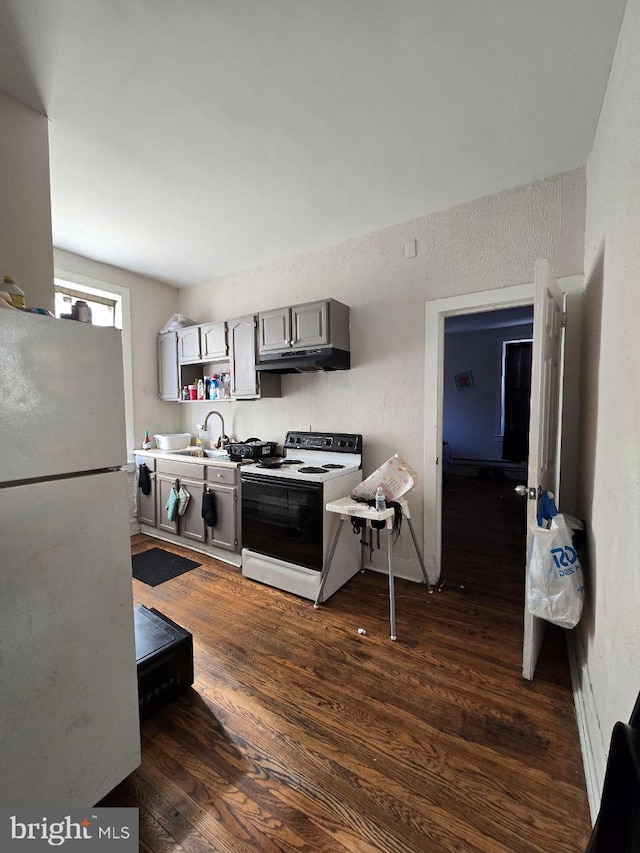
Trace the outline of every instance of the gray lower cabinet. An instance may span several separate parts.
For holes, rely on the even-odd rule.
[[[205,486],[202,482],[182,479],[180,484],[184,486],[191,496],[185,512],[179,519],[179,526],[180,534],[188,539],[202,543],[206,542],[206,531],[201,512],[203,495]]]
[[[235,552],[238,548],[237,522],[238,489],[234,487],[208,484],[215,499],[216,523],[214,527],[207,529],[208,540],[211,545]]]
[[[160,333],[157,339],[158,363],[158,377],[159,395],[162,400],[169,401],[175,401],[180,399],[180,385],[178,359],[178,346],[176,332]]]
[[[184,539],[186,547],[191,542],[239,553],[238,505],[239,499],[239,471],[232,467],[195,465],[191,463],[160,459],[156,461],[148,457],[136,456],[136,465],[145,462],[151,470],[152,489],[150,495],[144,496],[138,489],[138,521],[150,527],[154,527]],[[191,496],[185,513],[173,521],[169,520],[166,507],[172,487],[178,478]],[[216,522],[213,528],[206,527],[202,515],[202,501],[205,488],[214,495]]]

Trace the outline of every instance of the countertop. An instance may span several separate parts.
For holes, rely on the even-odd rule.
[[[184,455],[174,452],[163,450],[154,449],[148,450],[137,449],[133,452],[137,456],[181,462],[203,466],[215,467],[238,468],[243,465],[250,464],[255,460],[246,459],[238,462],[221,460],[214,458]]]

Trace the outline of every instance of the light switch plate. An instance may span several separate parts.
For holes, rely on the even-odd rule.
[[[408,240],[404,245],[404,255],[405,259],[415,258],[417,254],[417,243],[416,239]]]

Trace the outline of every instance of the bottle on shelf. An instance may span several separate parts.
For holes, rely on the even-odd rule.
[[[386,501],[384,492],[381,486],[378,486],[375,495],[375,507],[376,511],[384,511],[386,508]]]
[[[219,397],[219,386],[218,375],[214,374],[210,379],[209,392],[208,398],[211,400],[217,400]]]
[[[205,400],[204,383],[203,379],[198,379],[197,386],[197,400]]]
[[[142,447],[143,450],[149,450],[151,446],[151,442],[149,437],[149,433],[147,429],[145,429]]]
[[[25,309],[26,305],[25,295],[23,291],[16,285],[13,277],[5,274],[2,286],[0,288],[4,292],[9,294],[11,304],[16,308]]]
[[[187,386],[185,385],[182,390],[181,397],[183,401],[189,400],[189,391]]]

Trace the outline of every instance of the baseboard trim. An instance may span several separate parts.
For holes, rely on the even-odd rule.
[[[593,691],[589,677],[581,634],[575,629],[567,633],[567,644],[574,701],[584,769],[586,786],[592,824],[594,826],[598,813],[602,794],[606,764],[606,751],[598,719]]]

